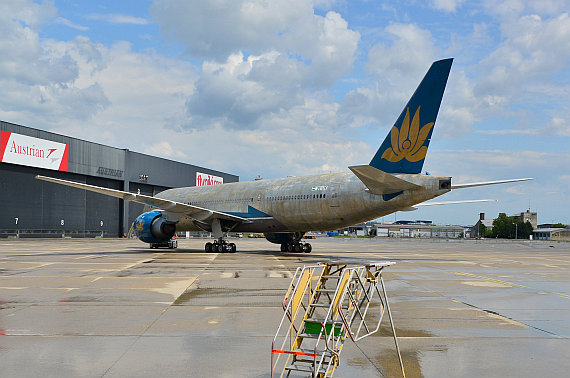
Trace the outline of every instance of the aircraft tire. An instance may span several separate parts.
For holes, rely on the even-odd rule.
[[[302,251],[302,246],[298,243],[296,244],[295,245],[295,252],[298,253]]]
[[[205,252],[212,252],[212,243],[208,242],[205,245]]]
[[[286,252],[287,250],[287,245],[286,243],[282,243],[281,246],[281,252]]]
[[[287,251],[289,252],[293,252],[294,248],[295,247],[291,244],[288,244],[287,247]]]
[[[312,251],[312,247],[310,243],[306,243],[304,247],[304,252],[306,253],[310,253]]]
[[[218,244],[217,247],[217,252],[221,253],[225,252],[225,246],[222,244]]]
[[[228,245],[229,249],[228,247],[228,252],[233,253],[235,253],[237,249],[236,245],[234,244],[236,243],[229,243]]]

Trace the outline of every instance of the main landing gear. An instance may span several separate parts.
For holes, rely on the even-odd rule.
[[[216,239],[213,243],[208,241],[205,245],[205,252],[214,252],[225,253],[223,252],[235,253],[237,248],[235,244],[226,242],[223,238],[223,233],[220,221],[219,219],[214,219],[212,223],[212,232]]]
[[[311,244],[307,243],[297,242],[290,242],[288,243],[282,243],[281,246],[281,252],[294,252],[301,253],[299,252],[309,253],[313,250]]]
[[[220,238],[220,239],[213,242],[207,242],[205,245],[205,252],[216,252],[223,253],[227,252],[231,253],[235,253],[237,249],[236,245],[233,243],[228,243],[224,240]]]

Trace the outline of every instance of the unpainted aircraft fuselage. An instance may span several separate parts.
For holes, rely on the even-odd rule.
[[[161,192],[156,197],[231,214],[250,219],[251,223],[244,222],[237,225],[231,231],[242,232],[301,232],[309,230],[334,230],[380,217],[439,196],[451,190],[450,177],[434,176],[414,174],[403,174],[395,176],[419,186],[410,190],[405,190],[398,194],[382,195],[372,194],[352,172],[338,173],[231,183],[211,186],[176,188]],[[189,217],[182,217],[177,224],[177,231],[198,231],[208,227]]]

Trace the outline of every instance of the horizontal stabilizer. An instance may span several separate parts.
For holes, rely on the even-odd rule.
[[[462,200],[454,201],[434,202],[426,202],[414,205],[415,207],[432,206],[438,205],[459,204],[467,203],[488,202],[498,202],[498,200],[490,199],[481,199],[479,200]]]
[[[247,222],[248,220],[241,217],[230,214],[215,211],[178,202],[145,195],[126,192],[113,189],[100,187],[92,185],[43,176],[37,174],[36,179],[86,190],[97,193],[121,199],[140,203],[151,206],[157,209],[166,211],[172,213],[186,215],[194,219],[202,221],[212,218],[225,219],[240,222]]]
[[[379,195],[396,193],[404,190],[408,190],[420,187],[417,185],[401,179],[391,174],[382,171],[369,165],[361,165],[359,166],[352,166],[348,168],[361,180],[371,193]]]
[[[533,178],[521,178],[517,179],[513,179],[503,180],[494,181],[480,182],[461,184],[456,184],[452,185],[451,189],[457,189],[471,187],[483,186],[507,183],[524,181],[533,180]]]
[[[488,199],[482,199],[478,200],[463,200],[455,201],[433,202],[426,202],[417,204],[404,209],[398,210],[401,211],[413,211],[418,210],[419,207],[430,206],[440,205],[459,204],[467,203],[488,202],[498,202],[498,200]]]

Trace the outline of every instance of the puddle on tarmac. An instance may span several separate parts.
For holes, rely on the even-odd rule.
[[[367,354],[368,358],[361,356],[349,359],[346,363],[352,366],[361,367],[370,366],[371,363],[382,372],[383,377],[402,377],[401,369],[397,353],[392,341],[391,347],[383,347],[379,353],[369,354],[365,348],[361,349],[363,353]],[[446,345],[436,344],[427,346],[423,350],[415,349],[417,350],[401,349],[401,355],[405,371],[406,377],[423,377],[421,366],[421,362],[422,352],[441,352],[445,353],[448,349]],[[404,329],[396,328],[396,333],[399,337],[431,337],[432,333],[422,330]],[[372,337],[392,337],[391,327],[382,327],[379,332]],[[402,346],[402,342],[400,342],[400,349]]]
[[[280,305],[283,295],[282,290],[278,289],[243,289],[221,288],[201,288],[199,287],[187,290],[183,293],[174,301],[173,305],[196,304],[204,305],[213,304],[228,304],[230,299],[233,303],[246,301],[252,305],[261,304],[260,300],[264,300],[267,304]],[[205,303],[207,302],[216,302],[214,303]]]
[[[101,302],[101,299],[96,297],[86,296],[75,296],[59,301],[62,303],[69,302],[67,303],[86,302]]]
[[[433,337],[432,333],[422,330],[405,329],[396,327],[395,328],[396,335],[398,338],[403,337]],[[379,330],[379,332],[371,336],[375,337],[393,337],[391,326],[383,324]]]

